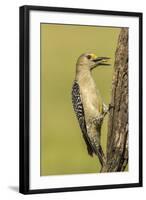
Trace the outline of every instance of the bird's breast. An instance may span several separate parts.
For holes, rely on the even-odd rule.
[[[97,117],[102,111],[102,102],[100,94],[96,87],[95,83],[93,79],[88,79],[80,85],[80,89],[82,101],[84,109],[85,115],[89,117],[90,118]]]

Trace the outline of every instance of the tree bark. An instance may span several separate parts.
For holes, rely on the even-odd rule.
[[[122,28],[120,33],[119,35],[117,47],[115,57],[114,72],[112,84],[111,103],[111,108],[109,112],[108,129],[107,143],[106,158],[106,162],[104,166],[102,167],[101,172],[113,172],[124,171],[126,166],[128,162],[128,28]]]

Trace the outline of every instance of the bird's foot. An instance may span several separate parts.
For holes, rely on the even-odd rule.
[[[108,106],[105,104],[103,104],[103,115],[105,116],[110,110],[114,108],[114,105],[110,104]]]
[[[104,102],[103,105],[103,113],[108,113],[109,108]]]
[[[110,110],[115,108],[116,107],[112,104],[109,104],[108,109],[109,112]]]

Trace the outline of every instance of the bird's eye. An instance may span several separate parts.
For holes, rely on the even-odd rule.
[[[87,55],[87,58],[90,59],[91,59],[92,56],[91,55]]]

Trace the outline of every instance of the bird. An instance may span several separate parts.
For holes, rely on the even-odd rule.
[[[102,66],[110,66],[109,62],[108,64],[109,57],[98,57],[96,54],[92,53],[84,53],[77,59],[75,77],[72,88],[72,100],[73,108],[76,114],[83,137],[87,146],[87,150],[89,155],[93,157],[93,155],[96,155],[99,159],[100,163],[102,166],[105,164],[106,160],[103,150],[101,146],[101,129],[103,122],[104,117],[105,117],[109,110],[109,108],[103,101],[99,91],[96,86],[96,84],[93,78],[92,74],[92,70],[97,67]]]

